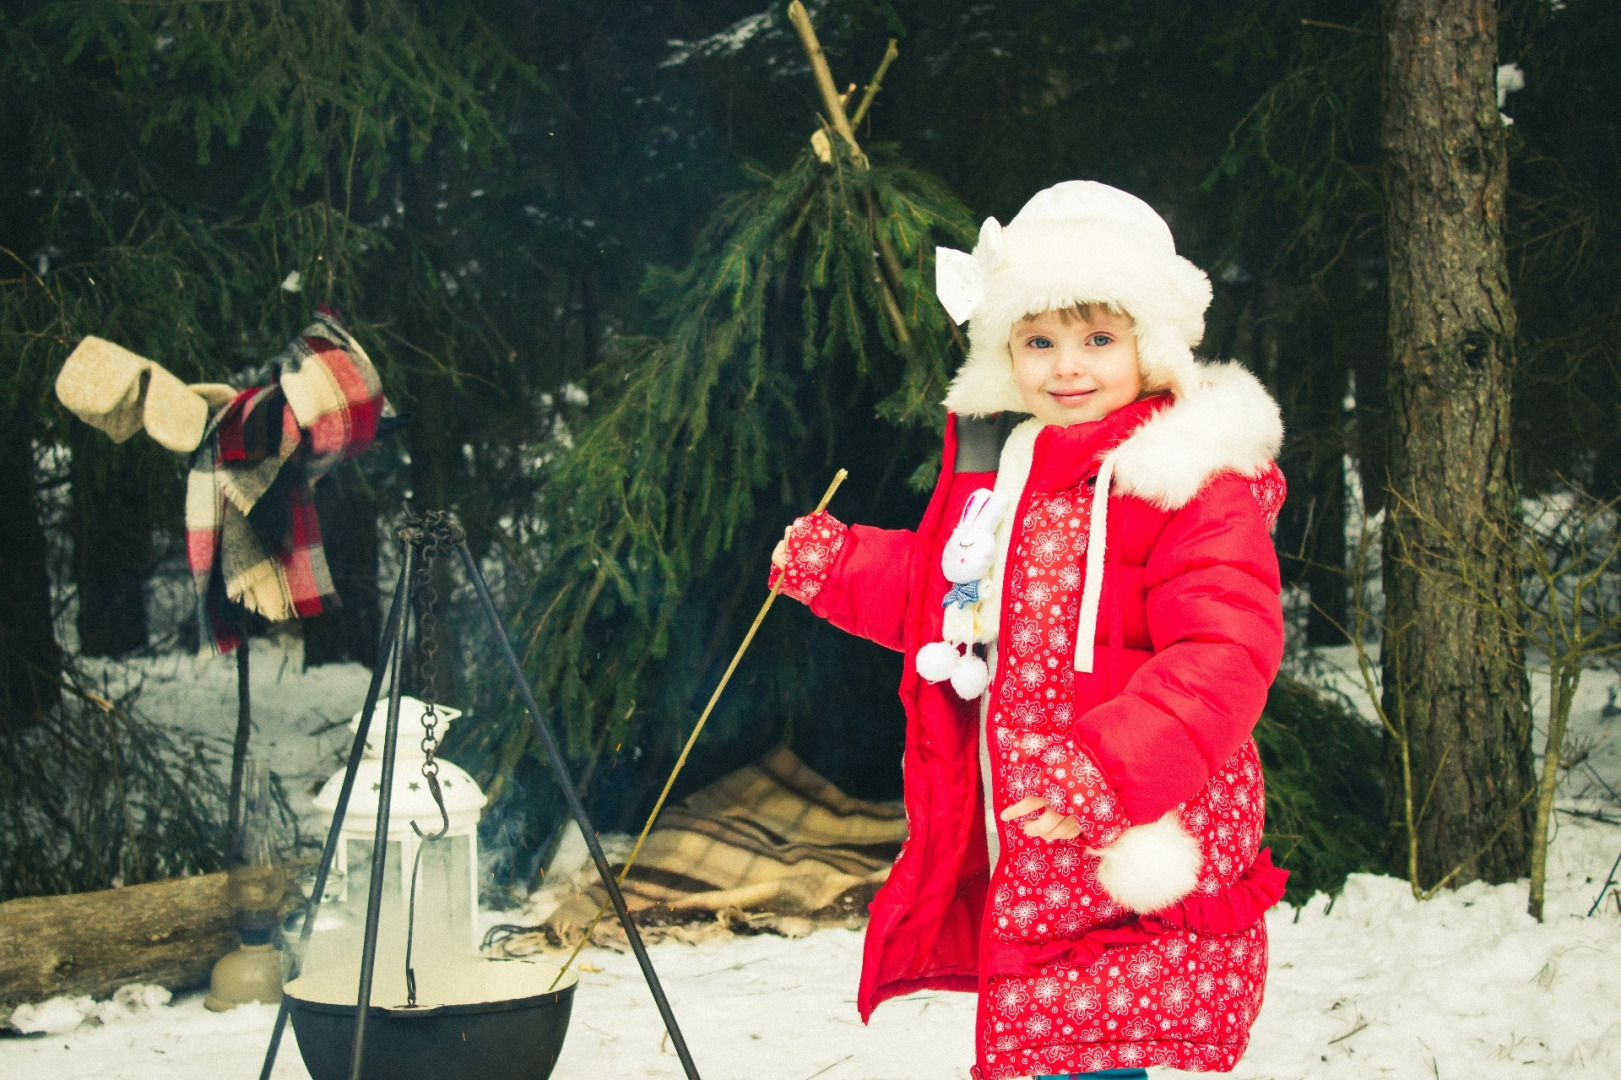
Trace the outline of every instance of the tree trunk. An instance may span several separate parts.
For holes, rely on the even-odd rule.
[[[1513,611],[1517,574],[1510,534],[1517,503],[1510,468],[1510,383],[1515,329],[1503,239],[1507,173],[1506,148],[1496,106],[1497,14],[1490,0],[1386,0],[1383,9],[1382,129],[1388,268],[1389,499],[1384,534],[1385,633],[1383,655],[1385,707],[1410,744],[1419,885],[1428,887],[1456,869],[1452,882],[1512,880],[1527,872],[1532,809],[1529,696],[1517,637],[1504,612]],[[1400,826],[1403,791],[1397,750],[1391,745],[1386,786],[1398,853],[1408,846]],[[1457,581],[1462,573],[1502,598],[1497,605],[1467,594]],[[1405,854],[1391,864],[1405,874]]]
[[[32,438],[31,400],[22,394],[25,403],[15,409],[13,415],[0,418],[0,734],[18,730],[60,699],[55,680],[60,671],[60,652],[54,636],[46,538],[39,521]]]
[[[148,645],[148,625],[145,588],[153,559],[153,523],[150,511],[150,485],[140,458],[143,448],[138,440],[115,445],[102,433],[77,422],[72,426],[71,445],[73,572],[78,602],[76,622],[82,655],[115,658]]]
[[[1304,586],[1310,601],[1306,614],[1305,641],[1312,646],[1337,646],[1347,642],[1343,628],[1349,625],[1348,578],[1346,573],[1344,456],[1346,450],[1345,393],[1347,388],[1346,371],[1339,358],[1333,326],[1321,311],[1309,307],[1296,311],[1281,331],[1277,395],[1284,412],[1285,430],[1297,433],[1288,442],[1281,463],[1289,483],[1289,498],[1277,526],[1276,541],[1286,585]]]
[[[455,407],[463,399],[457,381],[454,337],[446,327],[452,313],[442,308],[435,310],[413,295],[409,283],[402,277],[388,285],[397,309],[403,312],[399,332],[410,347],[400,350],[409,370],[405,380],[411,420],[405,434],[410,456],[409,504],[418,513],[436,510],[461,512],[460,492],[465,473]],[[433,592],[437,594],[437,701],[451,705],[461,704],[464,686],[457,621],[451,616],[451,597],[460,572],[448,554],[437,561],[432,574]],[[435,205],[440,185],[439,159],[429,153],[421,161],[403,166],[405,209],[416,235],[410,240],[429,253],[446,239],[435,232]],[[418,624],[410,639],[406,685],[408,692],[420,694],[420,618],[430,597],[413,585]]]
[[[305,667],[352,660],[370,668],[374,665],[381,622],[379,591],[378,505],[376,497],[367,484],[356,461],[333,470],[316,484],[315,501],[328,562],[342,607],[303,622]]]
[[[1316,481],[1316,509],[1311,538],[1311,564],[1307,571],[1307,583],[1311,604],[1307,614],[1306,643],[1312,646],[1338,646],[1348,643],[1347,628],[1350,624],[1350,609],[1348,601],[1348,580],[1344,567],[1346,557],[1343,464],[1339,459],[1320,463],[1314,473]]]
[[[1385,508],[1387,477],[1386,453],[1389,440],[1387,419],[1388,367],[1384,346],[1386,340],[1382,318],[1379,325],[1371,327],[1363,325],[1339,335],[1348,351],[1355,403],[1353,414],[1353,443],[1361,489],[1361,507],[1365,520],[1374,517]]]
[[[1335,646],[1347,643],[1346,629],[1350,624],[1346,562],[1346,489],[1344,467],[1347,428],[1344,403],[1347,386],[1346,371],[1336,351],[1334,336],[1326,319],[1313,318],[1311,339],[1313,364],[1310,381],[1308,410],[1314,439],[1311,468],[1313,512],[1309,540],[1309,564],[1306,577],[1311,603],[1307,618],[1306,641],[1311,646]]]

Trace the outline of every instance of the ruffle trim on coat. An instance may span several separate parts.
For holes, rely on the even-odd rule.
[[[992,976],[1032,976],[1040,974],[1042,968],[1056,964],[1081,968],[1089,967],[1110,949],[1141,944],[1171,932],[1226,935],[1240,932],[1256,924],[1283,896],[1289,872],[1272,864],[1270,848],[1263,848],[1249,868],[1234,884],[1210,897],[1192,896],[1117,926],[1097,928],[1077,939],[1034,944],[993,940],[986,949],[985,974]]]

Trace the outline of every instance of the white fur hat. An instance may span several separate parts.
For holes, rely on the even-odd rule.
[[[936,249],[937,293],[955,323],[969,322],[970,353],[948,389],[944,405],[955,414],[977,416],[1006,411],[1028,412],[1019,395],[1013,373],[1009,341],[1012,325],[1023,317],[1084,303],[1105,303],[1132,316],[1145,383],[1148,389],[1169,389],[1179,398],[1196,380],[1192,349],[1203,339],[1204,313],[1213,294],[1206,274],[1177,253],[1168,225],[1146,202],[1119,189],[1093,181],[1067,181],[1037,193],[1004,229],[994,217],[986,219],[973,254],[946,248]]]

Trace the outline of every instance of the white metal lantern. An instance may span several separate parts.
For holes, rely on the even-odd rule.
[[[479,945],[477,825],[487,798],[469,773],[437,754],[438,776],[450,827],[442,839],[426,844],[411,827],[413,821],[424,836],[434,836],[444,823],[421,769],[426,757],[422,747],[424,702],[404,695],[401,699],[388,829],[388,845],[379,936],[380,955],[404,954],[414,863],[423,848],[416,878],[414,953],[427,959],[435,953],[462,952],[461,941],[475,951]],[[331,876],[312,940],[306,969],[325,966],[335,952],[359,956],[359,931],[363,926],[381,784],[387,701],[378,701],[342,827]],[[313,802],[331,820],[344,779],[341,768],[327,781]],[[462,711],[437,704],[437,738]],[[350,730],[358,730],[360,712],[350,719]]]

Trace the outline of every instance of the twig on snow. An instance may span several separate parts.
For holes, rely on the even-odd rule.
[[[1368,1024],[1366,1020],[1358,1016],[1356,1024],[1348,1031],[1334,1038],[1329,1040],[1327,1045],[1333,1045],[1348,1038],[1366,1028]]]
[[[852,1053],[836,1061],[811,1074],[804,1080],[814,1080],[838,1065],[853,1058],[854,1054]]]

